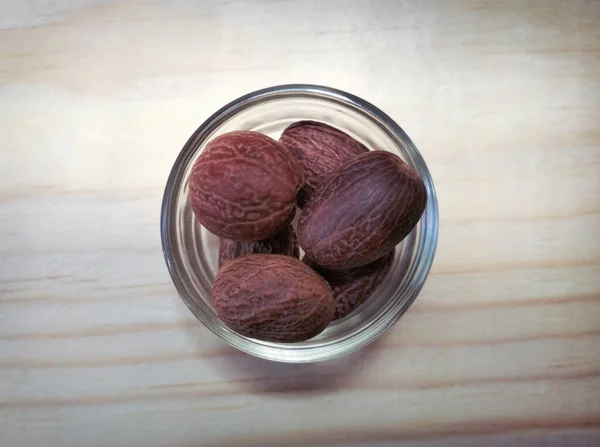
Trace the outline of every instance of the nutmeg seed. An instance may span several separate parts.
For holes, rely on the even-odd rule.
[[[390,253],[379,259],[367,265],[343,271],[328,270],[320,266],[308,256],[304,256],[303,262],[313,269],[323,277],[332,289],[334,298],[336,302],[336,308],[334,320],[342,318],[350,314],[363,303],[369,299],[381,284],[390,270],[393,264],[395,252],[391,251]]]
[[[258,132],[244,131],[236,131],[219,136],[208,143],[205,149],[195,162],[189,180],[189,192],[191,206],[198,221],[210,231],[218,236],[239,241],[258,241],[272,236],[289,224],[295,213],[295,197],[303,182],[303,175],[297,161],[280,143]]]
[[[230,328],[239,334],[261,340],[273,342],[298,342],[312,338],[324,330],[332,319],[335,311],[335,303],[330,288],[318,274],[298,260],[288,256],[263,254],[255,254],[237,258],[225,263],[218,273],[212,287],[212,296],[213,306],[220,319]]]
[[[359,155],[369,151],[364,145],[342,131],[324,123],[313,121],[299,121],[287,127],[278,140],[294,154],[300,165],[306,181],[298,197],[298,206],[302,208],[316,187],[323,181],[325,177],[344,163]]]
[[[296,234],[292,226],[288,225],[281,231],[269,238],[253,242],[240,242],[229,239],[221,238],[220,242],[219,257],[219,268],[226,262],[235,258],[252,254],[277,254],[291,256],[299,259],[299,249]]]
[[[410,233],[421,217],[426,205],[427,191],[420,176],[397,156],[386,151],[371,151],[355,158],[340,167],[324,180],[316,189],[308,201],[300,216],[298,231],[299,244],[316,263],[328,269],[341,270],[366,265],[387,254]]]

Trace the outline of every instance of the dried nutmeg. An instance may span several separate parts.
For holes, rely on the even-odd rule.
[[[335,305],[330,288],[316,272],[298,260],[288,256],[261,254],[256,254],[237,258],[225,263],[218,273],[212,287],[212,300],[214,309],[221,320],[230,328],[239,334],[261,340],[273,342],[298,342],[312,338],[324,330],[333,318]]]
[[[299,243],[309,257],[324,268],[340,270],[366,265],[385,255],[407,236],[419,220],[425,208],[427,197],[425,185],[419,175],[397,156],[386,151],[371,151],[355,158],[336,170],[318,186],[308,201],[300,216],[298,231]]]
[[[239,241],[253,241],[265,239],[275,234],[290,223],[295,213],[295,197],[303,182],[303,176],[297,160],[280,143],[258,132],[246,131],[235,131],[220,136],[209,142],[193,166],[189,180],[190,203],[198,221],[210,231],[218,236]]]
[[[343,271],[328,270],[321,267],[313,260],[307,256],[303,257],[303,262],[320,274],[328,283],[333,291],[333,296],[336,302],[336,308],[334,320],[345,317],[351,313],[371,296],[381,284],[390,270],[394,260],[394,250],[387,255],[367,265]]]
[[[365,146],[347,134],[335,128],[323,123],[312,121],[299,121],[287,127],[280,137],[279,141],[294,154],[301,166],[305,179],[305,184],[300,192],[298,199],[298,205],[302,208],[316,186],[330,173],[346,162],[359,155],[369,151]]]
[[[267,239],[254,242],[240,242],[229,239],[221,238],[219,253],[219,268],[226,262],[235,258],[251,254],[277,254],[291,256],[299,259],[299,249],[296,234],[292,226],[288,225],[281,231]]]

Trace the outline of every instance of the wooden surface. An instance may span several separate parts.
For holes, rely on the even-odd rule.
[[[420,447],[599,446],[600,438],[600,1],[272,1],[0,1],[0,446],[175,446],[416,446]],[[354,355],[319,365],[272,364],[234,351],[197,322],[178,298],[164,265],[159,238],[160,199],[170,168],[185,140],[212,111],[245,92],[270,85],[294,82],[319,83],[350,91],[378,105],[400,123],[416,143],[430,167],[439,195],[441,222],[439,249],[431,276],[415,305],[385,337]]]

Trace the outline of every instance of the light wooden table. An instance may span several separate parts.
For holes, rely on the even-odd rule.
[[[16,446],[175,446],[416,446],[421,447],[600,446],[600,1],[272,1],[102,1],[60,2],[4,0],[0,12],[0,446]],[[164,265],[159,238],[159,213],[163,187],[174,159],[190,134],[214,110],[243,93],[266,86],[294,82],[325,84],[349,91],[378,105],[404,126],[429,164],[439,194],[441,221],[440,243],[433,271],[416,304],[386,336],[356,354],[331,362],[299,366],[266,362],[236,352],[199,324],[178,298]]]

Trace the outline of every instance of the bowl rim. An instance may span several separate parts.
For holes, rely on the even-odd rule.
[[[391,327],[410,307],[420,292],[431,269],[437,246],[439,221],[437,196],[429,170],[422,156],[412,141],[400,126],[387,114],[369,102],[350,93],[326,86],[310,84],[283,84],[260,89],[246,94],[221,107],[199,126],[182,148],[173,165],[165,187],[161,209],[161,239],[164,258],[171,277],[180,297],[193,314],[210,330],[234,348],[260,358],[289,363],[301,363],[323,361],[351,353],[377,339]],[[248,342],[252,340],[217,325],[190,304],[193,300],[179,272],[182,266],[176,256],[179,251],[174,241],[175,204],[177,204],[179,188],[186,168],[202,142],[230,118],[265,101],[272,101],[291,98],[305,98],[318,99],[348,107],[379,126],[407,158],[406,162],[421,175],[427,190],[427,205],[418,225],[420,233],[413,257],[415,260],[404,278],[409,278],[410,294],[407,299],[400,300],[391,312],[382,312],[376,315],[368,325],[335,341],[315,347],[290,344],[280,344],[261,342],[259,346]],[[390,301],[395,301],[404,293],[398,293],[399,287]],[[369,332],[364,336],[360,335],[365,332]]]

